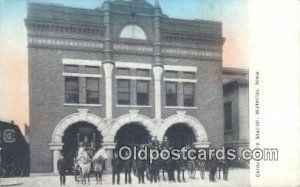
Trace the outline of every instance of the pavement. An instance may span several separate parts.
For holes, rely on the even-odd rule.
[[[96,181],[93,175],[91,177],[90,184],[84,185],[80,183],[75,181],[73,176],[67,176],[66,183],[65,187],[84,187],[82,186],[91,187],[101,186],[106,187],[111,187],[116,186],[114,187],[126,186],[133,187],[137,186],[146,187],[169,187],[173,186],[180,187],[185,187],[185,186],[189,187],[210,186],[215,187],[213,186],[219,187],[223,186],[227,187],[235,187],[233,186],[242,187],[246,187],[250,186],[250,178],[248,169],[229,169],[228,181],[225,181],[216,177],[216,182],[210,182],[208,178],[208,172],[205,173],[205,179],[201,180],[199,170],[196,174],[196,177],[193,179],[189,178],[188,173],[185,174],[186,178],[186,182],[182,183],[171,183],[167,182],[151,183],[145,179],[145,184],[138,184],[138,179],[132,173],[132,184],[124,185],[124,173],[121,174],[121,185],[112,185],[111,181],[112,177],[111,174],[107,174],[103,175],[103,179],[102,184],[96,185]],[[10,186],[35,187],[59,187],[60,185],[59,180],[59,176],[48,175],[42,174],[37,175],[33,175],[29,177],[19,178],[0,178],[0,187]]]

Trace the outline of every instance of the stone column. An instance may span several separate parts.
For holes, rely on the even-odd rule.
[[[108,157],[107,161],[106,162],[106,171],[107,173],[111,173],[112,171],[111,161],[113,157],[113,153],[116,146],[116,143],[103,143],[103,147],[105,150]]]
[[[52,150],[53,154],[53,173],[57,174],[58,172],[57,166],[57,162],[59,159],[61,154],[62,146],[63,148],[63,143],[50,143],[49,146],[50,146],[50,150]]]
[[[155,119],[159,121],[161,120],[161,87],[161,77],[163,70],[163,66],[161,65],[153,65],[154,81],[154,89],[155,95],[154,93],[155,105]]]
[[[108,63],[105,63],[103,64],[105,73],[105,98],[106,114],[106,118],[108,119],[112,119],[112,102],[113,104],[112,97],[112,76],[113,66],[114,66],[112,62]]]

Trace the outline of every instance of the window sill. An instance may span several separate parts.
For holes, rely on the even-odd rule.
[[[62,105],[67,106],[80,106],[95,107],[101,107],[104,105],[100,104],[90,104],[76,103],[65,103]]]
[[[150,108],[153,106],[149,105],[116,105],[116,107],[125,107],[138,108]]]
[[[187,106],[165,106],[166,109],[198,109],[198,107],[194,106],[196,107],[189,106],[191,107]]]

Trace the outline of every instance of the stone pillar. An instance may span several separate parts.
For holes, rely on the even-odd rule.
[[[53,173],[57,174],[58,172],[57,166],[57,162],[59,159],[61,154],[62,146],[63,148],[63,143],[50,143],[49,146],[50,146],[50,150],[52,150],[53,154]]]
[[[112,119],[112,102],[113,104],[112,97],[112,79],[113,63],[104,63],[103,66],[104,66],[105,76],[105,98],[106,114],[106,118],[108,119]]]
[[[103,147],[105,150],[108,157],[108,158],[106,162],[106,171],[107,173],[111,173],[112,171],[111,161],[113,157],[114,150],[116,146],[116,143],[103,143]]]
[[[161,65],[155,65],[153,66],[154,80],[154,89],[155,95],[154,93],[155,105],[155,119],[159,121],[160,120],[161,120],[161,88],[161,77],[163,70],[163,66]]]

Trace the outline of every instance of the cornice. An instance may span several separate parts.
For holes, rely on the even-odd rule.
[[[63,33],[73,33],[91,35],[97,35],[104,36],[105,28],[104,26],[100,25],[95,25],[89,24],[85,25],[81,24],[68,24],[61,22],[44,21],[40,20],[33,20],[25,19],[25,24],[28,30],[35,31],[43,31]]]

